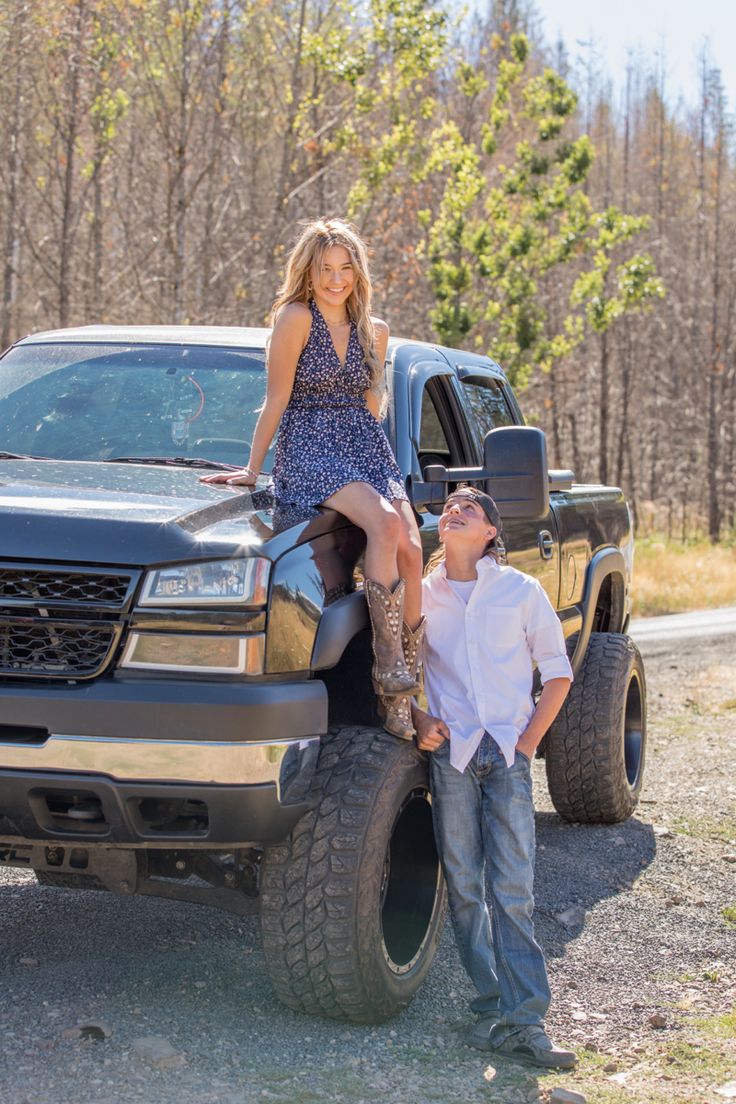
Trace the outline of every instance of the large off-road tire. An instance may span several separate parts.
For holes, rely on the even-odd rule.
[[[634,642],[627,635],[616,633],[593,633],[580,668],[563,707],[545,739],[545,762],[550,796],[556,810],[566,820],[587,823],[617,823],[629,817],[637,805],[642,782],[646,747],[646,688],[642,659]]]
[[[298,822],[286,842],[266,849],[261,870],[261,928],[266,961],[276,993],[286,1005],[301,1012],[361,1023],[377,1023],[392,1017],[409,1004],[426,975],[435,955],[444,920],[446,897],[434,840],[425,757],[412,746],[374,728],[346,727],[333,732],[323,743],[314,783],[312,809]]]

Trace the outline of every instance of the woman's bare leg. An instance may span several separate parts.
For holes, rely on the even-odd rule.
[[[397,555],[398,574],[406,580],[404,618],[410,629],[415,630],[418,626],[421,619],[421,585],[423,565],[423,552],[418,528],[412,507],[408,501],[396,499],[391,503],[401,522]]]
[[[397,557],[402,521],[398,513],[368,484],[356,482],[346,486],[325,500],[325,504],[339,511],[366,532],[365,571],[364,589],[371,623],[374,660],[372,675],[375,690],[380,700],[415,692],[418,688],[416,676],[407,669],[402,640],[403,624],[405,620],[405,583],[399,584]]]
[[[326,499],[324,504],[340,512],[366,532],[365,575],[391,590],[395,587],[400,574],[397,561],[397,554],[402,524],[399,516],[387,501],[368,483],[354,482],[345,486]]]

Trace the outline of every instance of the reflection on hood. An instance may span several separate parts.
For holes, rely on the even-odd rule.
[[[316,508],[287,502],[276,498],[272,489],[259,490],[252,494],[252,501],[254,509],[270,512],[272,525],[274,534],[319,516],[319,512]]]

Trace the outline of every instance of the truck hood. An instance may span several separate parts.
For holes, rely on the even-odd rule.
[[[338,516],[332,511],[278,510],[268,490],[249,491],[202,484],[200,469],[65,461],[0,460],[0,559],[143,566],[191,559],[224,558],[257,551],[275,559],[283,548],[303,539],[293,526],[324,531],[335,526]]]

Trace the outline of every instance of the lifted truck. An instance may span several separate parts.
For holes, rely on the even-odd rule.
[[[240,912],[259,912],[265,956],[278,997],[299,1011],[361,1022],[379,1022],[406,1007],[432,964],[444,917],[444,889],[433,838],[426,755],[380,731],[371,690],[369,631],[359,575],[365,535],[332,509],[296,510],[273,500],[266,479],[253,492],[201,483],[202,470],[242,464],[265,390],[265,329],[91,326],[29,336],[1,357],[0,361],[0,540],[0,863],[33,869],[42,884],[191,900]],[[449,486],[473,479],[495,496],[504,517],[507,562],[539,578],[561,618],[576,676],[566,706],[541,746],[553,805],[568,820],[614,823],[630,816],[638,800],[645,753],[645,685],[641,658],[628,636],[633,542],[630,514],[620,489],[574,484],[571,472],[548,472],[542,432],[527,427],[502,369],[486,357],[401,339],[390,346],[387,368],[390,401],[386,429],[414,504],[427,556],[437,545],[437,518]]]

